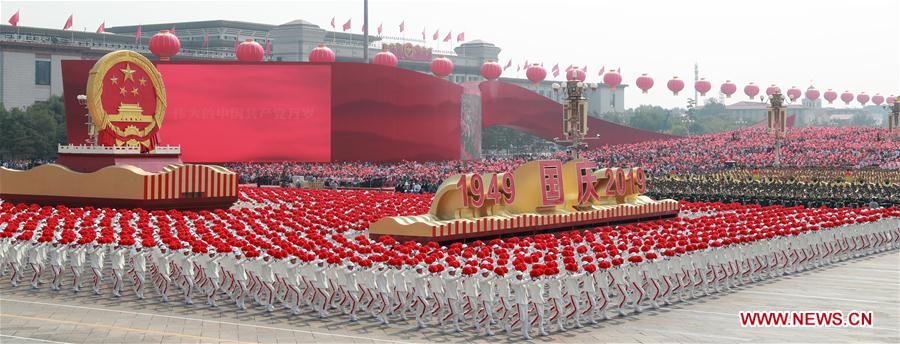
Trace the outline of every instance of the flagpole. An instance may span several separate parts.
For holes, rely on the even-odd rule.
[[[363,53],[364,63],[368,63],[369,59],[368,57],[369,53],[368,49],[369,45],[368,22],[368,0],[364,0],[364,42]]]

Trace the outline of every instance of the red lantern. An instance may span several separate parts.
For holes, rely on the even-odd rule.
[[[805,93],[806,98],[811,101],[814,101],[819,98],[820,92],[812,86],[810,86]]]
[[[752,82],[749,83],[749,84],[744,87],[744,93],[751,99],[755,98],[755,97],[759,92],[759,87]]]
[[[149,48],[152,53],[160,58],[160,60],[167,61],[178,53],[180,49],[180,40],[172,33],[168,30],[163,30],[151,37],[149,44]]]
[[[858,94],[856,98],[859,103],[864,106],[868,102],[870,98],[865,92],[860,92],[862,93]]]
[[[720,88],[720,92],[721,92],[726,95],[726,98],[730,98],[732,94],[733,94],[737,91],[736,85],[729,80],[725,80],[727,81],[721,85]]]
[[[582,82],[586,80],[586,73],[582,70],[575,67],[576,68],[571,68],[567,71],[566,75],[566,79],[570,81],[579,80],[577,81],[582,81]]]
[[[672,79],[667,82],[667,86],[669,90],[673,92],[673,94],[677,96],[679,91],[683,90],[684,86],[684,82],[681,80],[676,76],[675,75]]]
[[[383,50],[374,56],[372,64],[387,66],[392,67],[396,67],[398,63],[398,59],[393,53],[389,51],[384,47]]]
[[[823,97],[829,102],[829,104],[833,103],[833,101],[837,99],[838,96],[836,92],[831,89],[829,89],[824,93]]]
[[[887,105],[888,104],[893,104],[897,101],[895,97],[896,96],[890,95],[885,100]]]
[[[544,80],[546,76],[546,70],[540,65],[536,63],[526,69],[526,76],[535,86]]]
[[[649,89],[654,85],[654,80],[645,73],[644,73],[639,77],[637,78],[636,83],[637,87],[642,90],[642,94],[646,94]]]
[[[499,78],[502,73],[502,67],[496,62],[492,60],[488,60],[488,61],[484,63],[481,67],[480,72],[481,76],[488,80],[495,80]]]
[[[699,92],[701,97],[702,96],[706,96],[705,95],[709,90],[711,90],[711,83],[704,78],[700,78],[700,80],[696,81],[694,87],[695,85],[695,90]]]
[[[872,102],[877,106],[881,105],[884,101],[885,100],[884,97],[877,93],[876,95],[871,98]]]
[[[445,57],[438,57],[433,60],[431,64],[431,70],[434,75],[438,77],[442,78],[446,77],[452,73],[454,67],[453,62],[449,59]]]
[[[791,101],[794,101],[800,97],[802,93],[800,89],[799,89],[794,86],[793,86],[786,92],[788,97]]]
[[[766,92],[765,90],[767,96],[771,96],[776,93],[780,93],[780,88],[773,84],[771,86],[767,87]]]
[[[333,51],[329,48],[323,44],[319,44],[319,46],[310,51],[308,58],[309,62],[320,62],[331,63],[335,62],[335,55]]]
[[[248,38],[243,42],[239,44],[235,51],[236,56],[239,61],[252,62],[258,62],[263,60],[264,56],[264,49],[259,43],[252,39]]]
[[[854,96],[853,94],[848,91],[843,92],[840,97],[842,101],[844,101],[846,105],[849,105],[852,100],[853,100]]]
[[[604,74],[603,78],[603,82],[608,86],[610,90],[615,90],[622,80],[622,76],[616,71],[611,71]]]

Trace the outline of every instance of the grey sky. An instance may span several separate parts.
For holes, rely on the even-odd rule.
[[[810,1],[761,0],[749,1],[698,0],[694,1],[648,0],[608,1],[474,1],[470,0],[438,1],[370,0],[370,32],[383,22],[386,33],[396,34],[401,20],[405,20],[407,37],[420,37],[424,26],[429,38],[439,28],[442,36],[449,30],[465,33],[467,40],[481,38],[502,47],[501,63],[543,62],[548,70],[555,64],[589,66],[588,81],[598,82],[598,67],[621,68],[626,83],[632,84],[641,73],[649,73],[657,82],[646,96],[632,85],[626,98],[627,108],[643,104],[682,106],[693,93],[693,62],[700,63],[701,76],[711,80],[717,95],[718,85],[728,79],[738,84],[738,96],[728,99],[728,103],[747,99],[742,92],[743,85],[752,81],[764,88],[773,83],[785,90],[793,85],[805,90],[811,83],[822,91],[831,88],[838,92],[900,94],[900,0]],[[296,19],[305,19],[326,28],[334,15],[338,27],[349,18],[353,18],[353,30],[359,31],[362,24],[362,1],[292,1],[288,2],[224,1],[153,2],[149,1],[67,2],[2,1],[3,23],[17,10],[21,10],[21,26],[61,28],[69,14],[74,14],[75,29],[95,30],[103,20],[108,27],[136,24],[221,19],[280,24]],[[674,74],[687,81],[686,91],[676,97],[665,89],[665,84]]]

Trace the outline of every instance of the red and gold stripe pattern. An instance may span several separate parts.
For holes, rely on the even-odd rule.
[[[237,197],[238,187],[238,178],[236,174],[223,167],[211,165],[180,164],[167,166],[159,173],[144,176],[144,200],[162,200],[188,198],[210,198]]]

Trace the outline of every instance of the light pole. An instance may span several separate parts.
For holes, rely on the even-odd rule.
[[[768,128],[771,134],[775,136],[775,157],[774,166],[780,166],[781,148],[785,134],[787,125],[786,107],[784,104],[784,97],[780,92],[776,92],[769,97],[769,105],[767,113],[768,124]]]
[[[570,150],[570,155],[572,159],[579,159],[579,150],[586,146],[585,140],[588,132],[588,103],[585,93],[587,87],[593,92],[597,90],[598,85],[593,83],[587,84],[578,80],[568,80],[564,86],[557,83],[552,84],[552,89],[559,95],[561,91],[565,97],[563,104],[563,139],[554,141],[561,143],[571,143]]]
[[[894,101],[891,107],[885,106],[885,109],[889,111],[888,118],[888,129],[889,134],[893,134],[895,129],[900,125],[900,95],[894,99]]]

